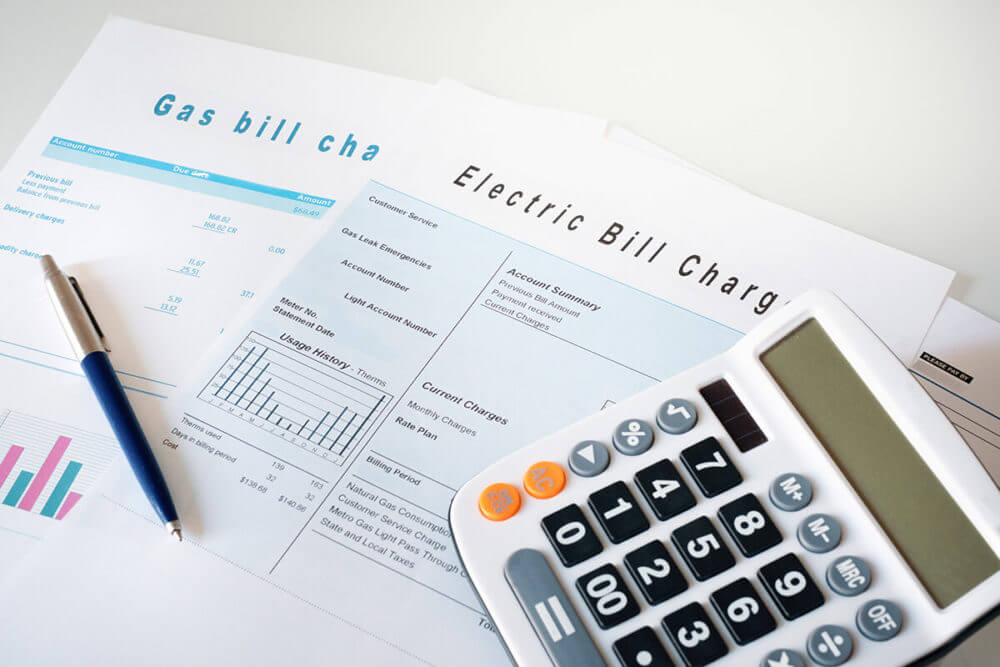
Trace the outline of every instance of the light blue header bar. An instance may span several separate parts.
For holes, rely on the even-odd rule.
[[[260,184],[202,170],[148,158],[54,136],[43,153],[44,156],[158,183],[307,217],[320,218],[334,205],[336,200]]]

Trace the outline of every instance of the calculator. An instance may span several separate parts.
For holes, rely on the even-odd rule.
[[[773,667],[908,664],[937,658],[1000,610],[1000,492],[944,415],[884,344],[835,295],[817,290],[797,298],[765,320],[725,353],[507,456],[462,486],[451,504],[450,523],[462,563],[512,660],[519,665],[647,667],[708,664]]]

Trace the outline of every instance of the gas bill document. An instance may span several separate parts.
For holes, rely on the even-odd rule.
[[[198,655],[257,661],[291,645],[300,664],[339,662],[507,665],[507,660],[454,552],[446,516],[454,491],[477,471],[529,441],[601,409],[728,348],[754,323],[797,293],[815,285],[829,286],[874,320],[900,353],[911,355],[947,291],[952,272],[768,203],[693,172],[596,139],[555,140],[507,105],[443,85],[415,115],[403,161],[366,184],[315,246],[241,324],[230,326],[195,372],[195,381],[166,402],[163,426],[150,425],[157,455],[176,497],[188,539],[179,549],[162,547],[160,526],[136,518],[150,513],[129,475],[120,474],[68,533],[45,543],[9,589],[0,620],[15,638],[11,654],[39,655],[41,599],[96,620],[71,629],[73,650],[99,645],[97,624],[113,623],[132,639],[121,648],[123,659],[139,658],[172,634],[185,637],[185,646],[165,645],[166,655],[185,659],[190,642]],[[134,600],[156,606],[161,598],[171,603],[156,629],[139,622]],[[240,625],[235,636],[193,617]],[[253,614],[231,616],[241,600],[253,600]],[[80,602],[73,581],[101,594]],[[69,649],[49,643],[41,649],[57,660]],[[897,277],[888,284],[875,278],[888,272]],[[222,595],[235,606],[222,613]]]

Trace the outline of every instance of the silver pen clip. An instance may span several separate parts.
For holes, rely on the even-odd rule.
[[[101,328],[88,303],[76,278],[72,276],[67,276],[68,281],[79,299],[98,336],[99,339],[104,349],[107,353],[111,353],[111,349]]]

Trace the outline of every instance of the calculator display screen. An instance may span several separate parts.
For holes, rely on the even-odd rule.
[[[762,354],[762,362],[850,482],[936,603],[944,608],[1000,569],[1000,561],[975,527],[816,320],[810,319]]]

